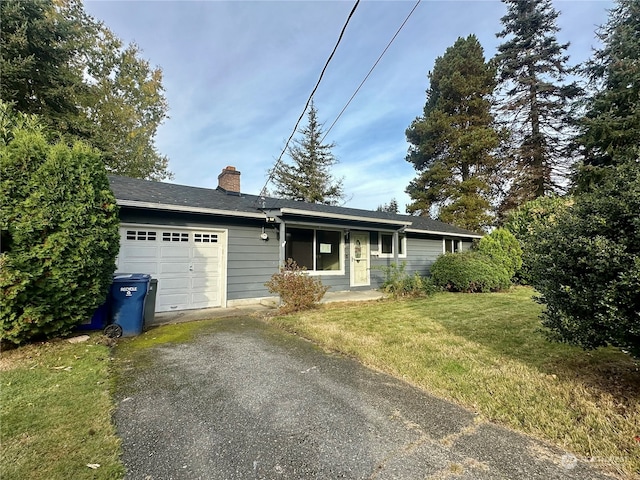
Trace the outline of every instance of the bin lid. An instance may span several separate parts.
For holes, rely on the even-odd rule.
[[[134,273],[123,273],[121,274],[117,273],[113,275],[113,282],[115,283],[130,282],[134,281],[143,282],[149,282],[150,278],[151,278],[150,274]]]

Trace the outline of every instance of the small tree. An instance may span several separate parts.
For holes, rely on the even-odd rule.
[[[0,258],[0,340],[19,344],[37,338],[45,338],[69,332],[75,325],[88,318],[106,297],[119,247],[117,206],[98,152],[79,142],[70,147],[61,142],[50,146],[41,132],[18,129],[13,131],[10,142],[0,145],[0,228],[3,233],[3,252]]]
[[[344,197],[342,181],[334,179],[330,172],[330,168],[338,162],[331,151],[335,144],[321,144],[323,134],[322,127],[317,118],[317,110],[312,102],[308,115],[308,125],[298,131],[303,137],[299,140],[294,140],[294,144],[287,150],[293,164],[282,163],[276,164],[270,172],[275,185],[275,194],[279,197],[308,202],[335,205]]]
[[[552,338],[588,349],[609,345],[627,349],[640,356],[640,216],[640,161],[635,161],[611,169],[601,185],[576,197],[574,205],[560,213],[555,223],[535,233],[531,241],[531,269],[532,285],[541,293],[539,301],[546,306],[543,316],[543,325],[549,329]]]

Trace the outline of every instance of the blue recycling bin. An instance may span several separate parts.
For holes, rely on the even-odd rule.
[[[103,330],[106,324],[109,312],[109,303],[106,299],[105,302],[97,308],[90,319],[78,325],[77,330]]]
[[[144,326],[144,313],[145,299],[148,291],[150,280],[150,275],[146,274],[114,274],[113,281],[110,292],[111,307],[110,324],[121,326],[122,332],[122,336],[133,336],[141,334]]]

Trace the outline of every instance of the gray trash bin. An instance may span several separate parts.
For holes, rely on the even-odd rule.
[[[156,303],[157,288],[158,280],[154,278],[151,278],[147,295],[145,303],[144,314],[144,323],[149,324],[153,322],[155,313]]]

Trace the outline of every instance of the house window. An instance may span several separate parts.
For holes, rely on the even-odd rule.
[[[448,239],[444,239],[444,252],[447,253],[454,253],[460,251],[460,243],[458,240]]]
[[[286,258],[292,258],[299,266],[304,267],[309,271],[342,271],[342,266],[341,261],[342,257],[341,253],[342,249],[342,235],[341,231],[308,229],[300,228],[287,228],[285,250]]]
[[[393,247],[393,234],[385,233],[380,233],[379,237],[380,241],[379,246],[380,257],[391,257],[396,256]],[[398,257],[406,257],[406,238],[405,234],[398,234]]]

